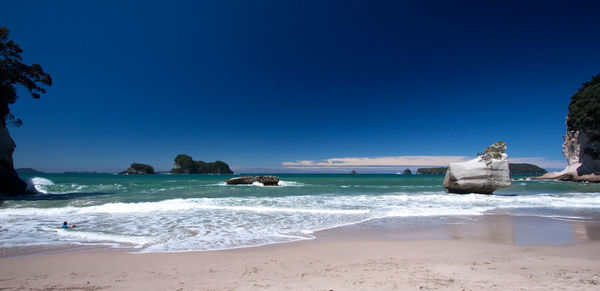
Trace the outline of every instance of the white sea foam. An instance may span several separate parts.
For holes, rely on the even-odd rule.
[[[53,185],[55,184],[50,180],[45,178],[39,177],[35,177],[28,179],[25,181],[27,185],[27,190],[34,192],[38,192],[44,194],[48,194],[48,192],[46,188],[46,186]]]
[[[249,211],[263,213],[271,213],[275,212],[290,213],[311,213],[334,214],[366,214],[371,210],[365,209],[325,209],[303,208],[281,207],[254,206],[232,205],[223,205],[213,204],[214,199],[202,198],[192,198],[190,199],[174,199],[155,202],[123,203],[108,203],[96,206],[76,207],[71,206],[56,208],[18,208],[6,209],[0,212],[0,217],[33,216],[60,216],[91,214],[123,214],[169,212],[192,210],[214,210],[233,211],[237,212],[242,211]]]
[[[278,186],[285,187],[298,187],[305,186],[305,184],[294,181],[285,181],[281,180],[278,182]]]
[[[115,242],[130,245],[136,247],[142,247],[153,242],[152,238],[148,237],[140,236],[135,236],[119,234],[111,234],[99,232],[81,231],[75,228],[66,230],[64,229],[56,229],[57,235],[64,237],[70,240],[75,240],[81,243],[111,243]]]
[[[314,231],[356,223],[374,218],[387,217],[468,216],[490,213],[514,213],[513,209],[521,209],[526,214],[529,208],[590,210],[600,211],[600,193],[541,194],[521,196],[480,195],[476,194],[462,195],[447,194],[441,191],[425,192],[399,192],[377,195],[323,194],[317,195],[263,196],[231,196],[215,198],[181,198],[150,202],[125,203],[117,202],[94,205],[72,201],[69,206],[44,208],[17,206],[0,209],[0,246],[6,246],[64,242],[114,244],[124,246],[134,246],[145,252],[221,249],[249,246],[311,238]],[[66,231],[58,229],[64,219],[81,227]],[[550,211],[540,215],[557,215],[555,211]]]

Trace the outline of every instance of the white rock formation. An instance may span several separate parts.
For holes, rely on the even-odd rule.
[[[509,170],[509,165],[507,155],[505,152],[507,145],[503,142],[498,142],[486,148],[486,152],[474,159],[466,162],[456,163],[451,163],[446,173],[443,185],[451,193],[465,194],[470,193],[491,194],[495,190],[511,185]]]
[[[563,154],[567,160],[568,165],[563,171],[547,173],[535,179],[553,179],[567,181],[577,181],[600,182],[600,152],[600,130],[567,130],[567,134],[564,137],[563,150]]]

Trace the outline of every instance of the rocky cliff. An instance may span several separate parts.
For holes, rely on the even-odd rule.
[[[600,182],[600,74],[593,77],[591,81],[584,83],[582,87],[572,97],[567,118],[567,129],[563,144],[563,154],[567,160],[568,165],[563,171],[559,172],[548,173],[538,178],[541,179],[555,179],[567,181],[577,181]]]
[[[451,193],[463,194],[470,193],[491,194],[495,190],[511,185],[509,173],[508,158],[505,152],[507,145],[503,142],[498,142],[485,148],[485,153],[481,154],[475,159],[466,162],[450,164],[443,182],[443,186]]]
[[[14,168],[12,155],[16,146],[5,124],[4,119],[0,123],[0,195],[15,195],[25,193],[27,185],[19,178]]]

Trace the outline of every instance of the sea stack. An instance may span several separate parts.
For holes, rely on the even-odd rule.
[[[447,171],[442,185],[451,193],[464,194],[472,193],[487,194],[491,194],[496,190],[511,185],[508,158],[506,152],[506,144],[501,141],[485,148],[485,152],[478,155],[478,157],[470,161],[458,163],[451,163]]]
[[[548,173],[536,179],[555,179],[559,180],[580,182],[584,181],[591,182],[600,182],[600,74],[593,77],[591,81],[584,83],[582,87],[572,96],[566,121],[567,127],[566,134],[564,137],[563,148],[562,152],[567,160],[568,165],[563,171]]]

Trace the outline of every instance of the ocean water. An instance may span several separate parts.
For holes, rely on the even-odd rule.
[[[377,218],[401,217],[407,219],[423,217],[466,219],[475,216],[495,214],[528,215],[574,220],[600,220],[600,184],[570,183],[572,182],[514,180],[512,186],[497,191],[491,196],[474,194],[464,195],[448,194],[442,186],[443,175],[280,175],[280,187],[265,187],[259,184],[230,186],[223,182],[233,176],[223,175],[172,175],[46,174],[25,177],[42,194],[25,196],[4,200],[0,205],[0,247],[75,244],[105,245],[132,249],[136,252],[152,252],[225,249],[292,241],[312,238],[315,231],[353,224]],[[64,230],[60,228],[64,220],[79,225],[75,229]]]

